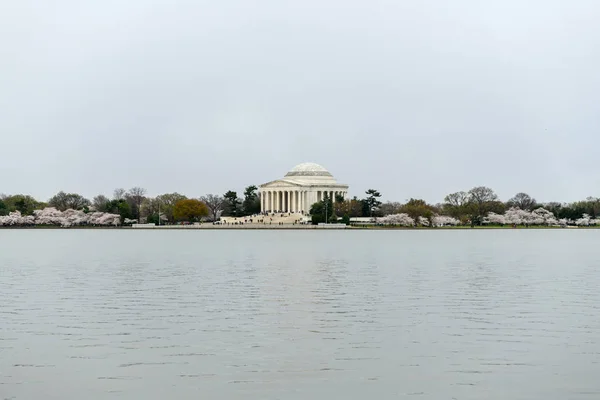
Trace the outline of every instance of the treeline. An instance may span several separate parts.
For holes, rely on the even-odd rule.
[[[441,220],[445,224],[479,225],[486,224],[500,224],[498,215],[503,215],[510,210],[517,209],[530,212],[543,209],[549,212],[558,220],[563,220],[569,223],[587,219],[591,220],[600,218],[600,198],[590,197],[584,200],[571,203],[550,202],[541,203],[527,193],[518,193],[507,201],[503,202],[491,188],[480,186],[467,191],[461,191],[449,194],[445,197],[443,202],[436,204],[431,204],[422,199],[412,198],[405,203],[395,202],[382,203],[380,199],[381,195],[379,191],[370,188],[363,199],[354,198],[345,200],[341,198],[331,199],[327,198],[311,207],[311,215],[314,223],[325,222],[345,222],[354,217],[369,217],[377,219],[395,215],[399,221],[413,221],[417,224],[427,226],[437,226]],[[453,220],[438,218],[441,216],[451,217]]]
[[[203,219],[216,220],[221,216],[245,216],[260,213],[260,201],[258,195],[258,188],[252,184],[244,190],[243,197],[239,198],[236,191],[228,191],[223,195],[210,194],[196,199],[177,193],[167,193],[153,197],[147,196],[147,190],[138,186],[127,190],[120,188],[114,190],[111,197],[101,194],[96,196],[90,200],[79,194],[60,191],[45,202],[37,200],[29,195],[18,194],[14,195],[0,195],[0,216],[5,216],[15,212],[23,216],[32,216],[36,210],[42,210],[52,208],[62,212],[69,210],[81,211],[85,213],[96,212],[119,215],[122,223],[137,221],[152,223],[164,223],[168,224],[182,221],[195,222]]]
[[[501,220],[496,215],[503,215],[512,208],[530,212],[542,208],[550,213],[558,220],[576,221],[583,218],[600,219],[600,198],[590,197],[581,201],[570,203],[551,202],[539,203],[531,196],[525,193],[518,193],[507,201],[501,201],[497,195],[491,188],[480,186],[469,190],[448,194],[441,203],[431,204],[421,199],[412,198],[405,203],[395,202],[381,203],[381,193],[374,189],[367,190],[363,198],[344,199],[340,196],[332,199],[325,197],[322,201],[311,205],[310,212],[313,223],[328,222],[349,222],[350,218],[357,217],[379,218],[392,215],[405,215],[416,221],[428,221],[433,227],[439,219],[434,221],[434,217],[445,216],[452,218],[461,224],[479,225]],[[150,198],[144,188],[136,187],[126,190],[121,188],[115,189],[111,197],[100,194],[90,200],[76,193],[59,192],[44,203],[28,195],[0,195],[0,217],[17,212],[24,216],[33,215],[35,210],[40,210],[51,207],[59,211],[78,210],[85,212],[100,212],[119,215],[122,223],[127,220],[155,223],[175,223],[182,221],[216,220],[221,216],[230,216],[241,217],[260,213],[260,201],[257,187],[252,185],[245,188],[241,196],[231,190],[222,195],[209,194],[196,199],[177,193],[167,193]]]

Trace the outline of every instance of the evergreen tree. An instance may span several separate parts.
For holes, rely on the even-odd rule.
[[[237,192],[233,191],[229,191],[224,194],[225,203],[225,207],[222,215],[228,216],[232,216],[234,217],[241,216],[240,207],[241,209],[240,201],[237,195]]]
[[[378,200],[381,196],[380,192],[374,189],[370,189],[366,191],[367,197],[363,201],[363,211],[369,213],[364,217],[372,217],[374,212],[382,203]]]
[[[325,193],[322,201],[313,204],[310,210],[311,220],[314,225],[319,224],[317,223],[337,221],[337,216],[336,218],[332,199]]]
[[[242,204],[243,210],[243,215],[251,215],[260,213],[260,201],[257,192],[258,188],[254,185],[251,185],[246,188],[244,192],[244,200]]]

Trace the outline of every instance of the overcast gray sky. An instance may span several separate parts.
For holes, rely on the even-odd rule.
[[[361,196],[368,187],[380,190],[385,200],[403,201],[413,196],[437,203],[448,193],[481,185],[491,186],[504,200],[523,190],[542,201],[570,201],[600,195],[600,26],[600,2],[593,0],[455,0],[451,1],[411,0],[194,1],[172,0],[34,1],[20,0],[0,2],[0,193],[29,193],[44,201],[60,189],[91,197],[101,192],[110,195],[115,187],[145,186],[150,195],[176,191],[194,197],[262,183],[281,177],[296,164],[311,160],[329,169],[340,182],[350,184],[350,194]]]

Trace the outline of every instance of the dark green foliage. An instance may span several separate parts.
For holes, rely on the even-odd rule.
[[[133,218],[133,215],[130,204],[125,200],[117,200],[117,206],[116,213],[120,215],[122,221],[126,218]]]
[[[373,216],[374,211],[382,204],[379,200],[381,196],[380,192],[374,189],[370,189],[366,191],[367,197],[363,201],[363,216]]]
[[[117,200],[110,200],[105,204],[104,208],[105,208],[104,212],[120,215],[122,223],[125,218],[133,218],[131,207],[127,200],[123,199]]]
[[[148,215],[146,220],[147,222],[148,223],[158,225],[159,221],[159,218],[158,213],[154,213],[149,215]]]
[[[350,216],[347,214],[346,214],[342,217],[341,222],[347,225],[350,225]]]
[[[325,222],[325,217],[324,206],[323,202],[317,202],[312,205],[310,209],[311,221],[313,225],[317,225],[317,224]]]
[[[367,201],[363,199],[364,200],[360,200],[361,211],[359,217],[367,217],[371,216],[372,212],[372,210],[369,205]]]
[[[242,204],[243,210],[243,215],[252,215],[260,213],[260,200],[257,194],[258,187],[251,185],[246,188],[244,192],[244,200]]]
[[[322,201],[313,204],[310,209],[310,212],[312,224],[316,225],[316,224],[328,221],[337,220],[334,209],[332,199],[325,193]]]
[[[0,216],[3,211],[7,214],[11,212],[18,211],[23,215],[32,215],[34,210],[43,208],[45,204],[37,201],[31,196],[27,195],[17,194],[3,197],[2,201],[4,205],[4,211],[0,206]]]
[[[227,216],[232,216],[234,217],[241,216],[241,203],[235,191],[229,191],[224,194],[225,203],[223,213],[222,215]]]

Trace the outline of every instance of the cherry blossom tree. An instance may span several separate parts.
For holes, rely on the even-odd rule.
[[[23,216],[20,211],[14,211],[5,216],[0,216],[0,226],[28,226],[34,224],[34,216]]]
[[[522,210],[517,207],[512,207],[503,215],[491,212],[487,216],[484,221],[484,223],[491,224],[496,224],[503,225],[507,224],[514,225],[524,225],[547,226],[566,225],[570,223],[568,220],[557,220],[553,213],[543,208],[538,208],[532,211]],[[581,224],[585,223],[583,220]]]
[[[493,212],[489,212],[487,216],[486,218],[485,216],[483,223],[486,224],[494,224],[503,225],[507,224],[505,215],[498,214]]]
[[[378,218],[377,218],[376,222],[379,224],[388,225],[396,225],[400,226],[411,227],[415,225],[415,220],[408,215],[409,214],[402,213],[398,214],[393,214]]]
[[[116,226],[120,224],[120,216],[117,214],[98,212],[86,213],[80,210],[68,209],[64,211],[60,211],[53,207],[48,207],[41,210],[35,210],[33,216],[23,216],[17,211],[9,214],[8,216],[0,217],[0,226],[24,226],[39,225],[67,227],[84,225],[101,226]]]
[[[594,224],[595,224],[595,220],[592,220],[589,215],[590,214],[584,214],[583,213],[582,218],[580,218],[575,221],[575,225],[580,226],[588,226]]]
[[[432,227],[455,226],[457,225],[461,222],[457,219],[449,216],[441,215],[434,215],[432,219]]]

